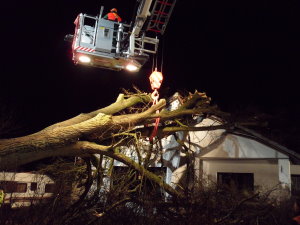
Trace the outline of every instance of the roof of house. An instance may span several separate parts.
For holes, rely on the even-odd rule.
[[[250,138],[261,143],[266,145],[280,152],[289,156],[292,162],[296,164],[300,164],[300,154],[292,150],[291,150],[284,146],[276,142],[271,140],[256,132],[250,129],[238,124],[235,124],[232,129],[228,130],[227,132],[232,134],[245,137]]]

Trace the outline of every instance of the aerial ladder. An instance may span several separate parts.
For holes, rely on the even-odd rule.
[[[135,72],[139,71],[144,64],[149,60],[150,54],[156,54],[158,50],[159,40],[158,36],[163,35],[177,0],[137,0],[138,5],[134,21],[129,24],[108,20],[103,18],[103,13],[104,7],[102,6],[98,16],[93,16],[86,14],[80,13],[74,22],[75,26],[75,30],[74,35],[66,35],[65,40],[72,41],[72,51],[74,63],[89,66],[118,71],[125,69]]]

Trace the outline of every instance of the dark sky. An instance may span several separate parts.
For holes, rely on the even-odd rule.
[[[242,109],[252,106],[269,113],[294,112],[294,117],[300,112],[299,99],[299,84],[297,80],[299,75],[300,49],[300,2],[296,0],[244,0],[226,1],[178,0],[163,39],[163,71],[165,78],[161,91],[163,95],[170,95],[177,90],[204,91],[224,110]],[[148,77],[151,72],[152,64],[151,60],[139,73],[114,72],[93,68],[75,66],[71,59],[70,45],[63,41],[65,35],[74,32],[73,22],[79,12],[97,15],[102,4],[105,8],[105,12],[112,7],[118,8],[120,16],[126,21],[130,22],[136,0],[105,0],[101,1],[89,0],[56,0],[46,1],[28,0],[24,1],[16,0],[1,2],[1,51],[0,100],[2,107],[2,117],[12,113],[15,119],[26,126],[30,130],[39,129],[52,123],[66,119],[83,112],[88,112],[113,102],[122,88],[130,89],[133,84],[145,91],[150,92]]]

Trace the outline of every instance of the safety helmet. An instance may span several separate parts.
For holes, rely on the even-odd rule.
[[[113,12],[117,12],[117,9],[115,8],[113,8],[109,11]]]

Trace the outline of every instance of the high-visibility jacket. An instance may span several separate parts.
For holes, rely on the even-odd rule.
[[[109,20],[121,22],[122,20],[120,16],[116,13],[115,12],[111,12],[107,14],[107,19]]]
[[[2,191],[0,191],[0,206],[1,206],[4,200],[4,192]]]

